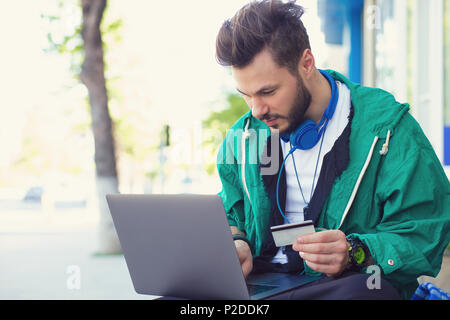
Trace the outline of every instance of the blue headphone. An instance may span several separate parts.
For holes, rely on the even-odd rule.
[[[306,120],[293,131],[289,134],[280,137],[285,142],[291,142],[292,146],[296,149],[307,150],[313,148],[317,144],[324,132],[327,125],[329,121],[332,117],[336,108],[337,103],[339,95],[336,84],[334,80],[328,73],[324,71],[319,69],[319,72],[327,79],[330,84],[332,91],[331,98],[328,106],[322,117],[322,118],[319,124],[317,124],[312,120]]]

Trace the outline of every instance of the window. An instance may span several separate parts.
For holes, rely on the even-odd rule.
[[[447,89],[450,88],[450,1],[446,0],[444,3],[444,63],[444,130],[444,164],[448,166],[450,163],[450,90]]]
[[[407,34],[407,7],[405,1],[393,0],[378,0],[376,3],[377,24],[375,28],[375,86],[390,92],[401,102],[405,102],[407,98],[407,64],[405,60],[407,53],[408,38],[404,36]]]

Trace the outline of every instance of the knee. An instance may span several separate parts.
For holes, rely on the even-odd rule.
[[[357,273],[342,278],[335,281],[339,281],[338,290],[341,291],[342,296],[345,299],[376,300],[396,300],[401,299],[398,293],[388,281],[380,277],[376,278],[369,274]]]

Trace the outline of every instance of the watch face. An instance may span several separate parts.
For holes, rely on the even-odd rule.
[[[356,247],[353,253],[354,259],[355,261],[358,265],[363,263],[365,259],[365,253],[362,247]]]

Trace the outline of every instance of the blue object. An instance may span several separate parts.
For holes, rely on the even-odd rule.
[[[350,80],[357,83],[361,83],[362,75],[362,52],[363,48],[362,41],[363,37],[362,33],[363,27],[363,16],[364,0],[318,0],[318,13],[321,19],[321,29],[325,36],[325,43],[333,45],[345,46],[344,39],[344,33],[347,29],[349,33],[350,43],[350,53],[348,59],[348,75]]]
[[[450,165],[450,126],[444,126],[444,165]]]
[[[284,159],[279,172],[277,181],[276,190],[276,200],[278,208],[286,224],[290,224],[290,221],[287,219],[282,210],[279,201],[279,184],[282,170],[283,170],[285,163],[285,162],[287,159],[295,150],[296,149],[292,148]]]
[[[362,70],[363,30],[362,32],[363,27],[362,20],[364,4],[364,0],[347,0],[346,3],[347,3],[348,13],[347,17],[350,29],[350,51],[348,63],[349,69],[348,73],[349,77],[352,81],[357,83],[361,83],[362,75]]]
[[[288,154],[284,159],[278,175],[277,183],[276,188],[276,200],[278,208],[282,216],[287,224],[290,224],[290,221],[287,219],[282,210],[279,201],[279,183],[281,175],[281,173],[284,167],[285,163],[285,162],[290,155],[292,156],[293,160],[294,168],[299,188],[301,192],[303,199],[307,205],[306,209],[309,205],[309,202],[306,202],[301,186],[298,175],[295,163],[295,159],[293,157],[293,152],[297,149],[292,147]],[[313,178],[313,184],[312,184],[310,200],[310,202],[312,198],[312,194],[314,190],[314,184],[316,177],[317,169],[323,144],[324,136],[323,134],[322,138],[318,155],[316,163],[315,170]]]
[[[291,142],[293,149],[308,150],[314,147],[318,142],[322,136],[329,121],[332,117],[335,111],[337,103],[339,96],[336,83],[327,72],[319,69],[321,73],[328,81],[331,87],[331,98],[327,108],[322,117],[318,125],[312,120],[306,120],[297,128],[291,133],[280,137],[286,142]]]
[[[450,294],[441,289],[438,288],[431,283],[427,282],[426,282],[418,286],[415,292],[411,299],[412,300],[450,300]]]
[[[347,4],[346,1],[338,0],[318,0],[318,12],[322,20],[321,29],[324,33],[325,37],[325,42],[328,44],[339,45],[343,45],[343,38],[345,24],[346,8]]]
[[[44,192],[44,188],[39,186],[32,186],[34,187],[29,188],[26,193],[23,199],[24,201],[29,202],[34,202],[41,203]]]

